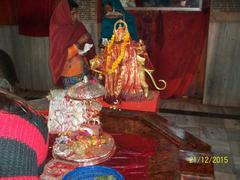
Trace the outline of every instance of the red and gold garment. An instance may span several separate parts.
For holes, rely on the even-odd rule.
[[[137,46],[138,46],[137,42],[129,40],[131,41],[127,42],[125,52],[122,60],[120,64],[116,68],[113,73],[108,73],[105,77],[105,87],[108,94],[108,95],[107,99],[110,101],[114,101],[119,98],[123,100],[139,100],[143,98],[143,91],[141,87],[137,58]],[[112,66],[115,61],[121,53],[122,43],[115,42],[112,46],[109,54],[110,58],[110,64],[109,62],[110,67]],[[103,53],[103,59],[107,59],[108,53],[108,48],[105,48],[104,52]]]

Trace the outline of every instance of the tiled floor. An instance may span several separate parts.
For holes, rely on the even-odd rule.
[[[182,128],[212,146],[212,150],[214,155],[221,156],[227,156],[230,161],[226,164],[215,164],[215,176],[216,180],[240,180],[240,119],[237,117],[240,113],[240,108],[228,108],[218,107],[203,105],[200,103],[183,100],[168,100],[166,101],[161,101],[160,105],[160,109],[171,109],[195,112],[199,112],[201,115],[201,112],[209,113],[210,117],[208,116],[195,116],[190,115],[186,115],[178,113],[164,113],[160,111],[160,115],[164,117],[169,120],[171,124]],[[221,118],[221,114],[225,114],[230,116],[235,114],[237,119],[227,119]],[[220,114],[220,116],[216,117],[211,117],[211,112],[212,113]]]

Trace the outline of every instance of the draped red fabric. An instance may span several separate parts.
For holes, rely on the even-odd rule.
[[[88,33],[85,27],[82,23],[72,23],[69,5],[68,4],[68,0],[62,0],[55,9],[51,18],[50,27],[50,60],[49,64],[52,75],[53,81],[56,84],[61,84],[61,82],[59,82],[64,66],[66,57],[67,57],[67,49],[79,40],[79,39],[83,34]],[[89,54],[89,58],[93,57],[95,54],[95,48],[92,48],[88,54]],[[89,43],[93,44],[93,43],[92,39],[89,39]]]
[[[38,37],[43,36],[48,36],[49,34],[49,24],[52,13],[55,8],[60,1],[61,0],[43,0],[39,1],[27,0],[18,0],[17,8],[18,10],[18,14],[19,34],[30,36],[34,36]]]
[[[161,98],[179,97],[183,96],[191,85],[194,76],[201,59],[208,31],[208,22],[209,12],[162,12],[158,11],[144,12],[131,11],[136,18],[138,28],[139,36],[147,46],[150,58],[155,68],[155,73],[153,74],[156,80],[163,79],[167,81],[167,89],[161,92]]]
[[[17,24],[16,17],[16,1],[18,0],[0,0],[0,25],[13,25]]]

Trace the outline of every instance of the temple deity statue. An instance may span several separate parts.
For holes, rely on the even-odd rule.
[[[105,88],[107,93],[104,100],[110,104],[119,104],[122,100],[127,101],[129,100],[134,101],[140,101],[149,97],[148,86],[145,79],[145,71],[149,74],[151,78],[154,82],[155,86],[160,90],[164,89],[166,85],[164,80],[163,88],[157,87],[155,82],[151,75],[151,70],[145,69],[145,64],[149,59],[145,46],[141,40],[138,42],[131,39],[130,34],[128,30],[127,24],[122,20],[118,20],[114,25],[114,29],[113,34],[111,38],[104,49],[102,50],[100,54],[90,61],[91,69],[105,76]]]

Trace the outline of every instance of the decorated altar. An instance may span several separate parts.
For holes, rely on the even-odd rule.
[[[194,179],[214,179],[214,169],[212,163],[205,164],[193,162],[191,157],[202,157],[200,156],[212,157],[211,147],[205,143],[179,128],[169,125],[168,121],[155,113],[140,112],[123,110],[121,111],[112,110],[104,108],[102,111],[101,120],[103,124],[103,129],[112,135],[116,144],[116,150],[114,155],[108,160],[100,164],[118,170],[123,175],[126,180],[131,179],[167,179],[171,180],[178,179],[185,179],[189,178]],[[76,168],[76,164],[64,162],[60,160],[56,161],[51,160],[52,156],[51,153],[52,149],[51,146],[53,143],[55,136],[51,134],[51,139],[49,153],[49,162],[45,167],[51,175],[58,177]],[[39,110],[40,113],[47,115],[49,110]]]

